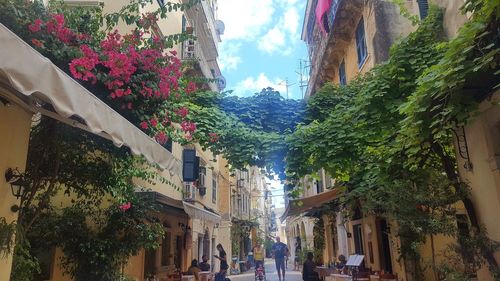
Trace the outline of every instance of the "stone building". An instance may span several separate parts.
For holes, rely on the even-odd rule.
[[[302,36],[302,40],[307,44],[310,63],[310,78],[305,98],[313,97],[317,90],[327,82],[344,85],[388,58],[389,49],[396,40],[410,33],[414,28],[406,18],[400,15],[399,8],[390,1],[332,0],[334,1],[307,0]],[[307,177],[302,180],[303,196],[299,199],[289,201],[283,218],[287,220],[287,230],[289,242],[299,238],[310,248],[314,246],[313,237],[314,227],[318,220],[322,220],[326,245],[322,255],[324,264],[335,260],[337,255],[365,254],[365,266],[375,271],[380,270],[393,273],[401,280],[407,280],[405,264],[398,260],[399,239],[389,231],[391,225],[398,224],[385,218],[362,213],[359,209],[349,218],[342,217],[341,212],[314,217],[314,213],[321,209],[321,205],[335,200],[339,195],[334,190],[328,190],[328,185],[320,189],[317,184],[324,184],[325,175],[320,172],[320,180],[313,180]],[[456,145],[458,165],[462,179],[470,184],[471,194],[480,223],[486,227],[490,240],[499,241],[499,232],[496,213],[500,213],[500,180],[498,154],[500,112],[498,106],[490,101],[499,99],[498,92],[490,93],[490,100],[481,102],[479,115],[469,124],[462,128],[457,128]],[[444,10],[444,30],[448,38],[455,37],[459,29],[468,19],[469,15],[463,15],[459,10],[465,1],[418,0],[403,2],[410,13],[421,18],[426,16],[429,5],[436,4]],[[432,251],[441,251],[453,240],[443,236],[432,237],[433,245],[427,243],[421,247],[420,252],[424,258],[430,259]],[[477,273],[477,280],[493,280],[487,268],[483,267]],[[437,274],[428,268],[425,272],[425,280],[436,280]],[[465,213],[464,206],[457,206],[458,213]],[[494,254],[498,264],[500,257],[498,252]]]

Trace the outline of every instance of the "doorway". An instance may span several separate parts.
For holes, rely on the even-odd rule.
[[[353,225],[354,244],[355,248],[355,254],[360,255],[364,255],[363,239],[362,230],[362,224],[355,224],[357,225]]]
[[[381,268],[382,269],[386,272],[388,272],[392,273],[393,268],[392,267],[392,262],[390,246],[389,229],[388,222],[384,219],[379,219],[378,228],[378,232],[380,238],[379,245],[381,248],[380,254]]]

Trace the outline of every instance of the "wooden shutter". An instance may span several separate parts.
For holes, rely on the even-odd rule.
[[[196,150],[194,149],[184,149],[183,152],[183,181],[186,182],[192,182],[197,180],[199,176],[199,157],[196,156]]]

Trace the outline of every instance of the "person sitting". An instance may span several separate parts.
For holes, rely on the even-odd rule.
[[[199,281],[199,277],[198,273],[202,271],[201,270],[198,266],[198,262],[197,259],[193,259],[191,265],[188,269],[188,272],[187,270],[188,275],[194,275],[196,281]]]
[[[313,255],[312,251],[307,253],[307,258],[303,265],[303,269],[302,276],[303,281],[317,281],[319,280],[319,276],[317,272],[315,271],[315,267],[316,267],[313,261]]]
[[[203,255],[202,257],[202,261],[203,262],[199,263],[199,267],[201,270],[202,271],[210,271],[210,267],[211,267],[209,263],[208,264],[208,259],[207,255]]]
[[[335,266],[339,271],[340,272],[342,273],[346,265],[346,257],[343,255],[339,255],[338,259],[339,261]]]

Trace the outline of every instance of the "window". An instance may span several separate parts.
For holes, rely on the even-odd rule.
[[[165,232],[165,235],[162,241],[161,250],[161,266],[167,266],[171,265],[171,233],[169,232]]]
[[[195,199],[196,191],[196,187],[190,182],[186,182],[184,185],[184,199],[190,199],[194,200]]]
[[[363,255],[364,253],[363,241],[362,232],[362,225],[360,224],[355,224],[357,225],[353,225],[355,252],[355,253],[359,255]]]
[[[212,181],[212,202],[215,204],[217,201],[217,175],[213,174]]]
[[[347,84],[346,73],[345,66],[345,62],[343,59],[342,62],[339,67],[339,84],[341,85],[345,85]]]
[[[165,144],[162,146],[170,152],[172,152],[172,148],[173,144],[171,139],[169,138]]]
[[[428,5],[428,0],[417,0],[418,6],[419,8],[420,18],[423,19],[427,16],[428,12],[429,4]]]
[[[365,35],[364,22],[363,18],[361,18],[361,19],[356,30],[356,41],[358,60],[358,67],[361,68],[361,67],[364,63],[367,57],[367,48]]]
[[[316,189],[317,194],[319,194],[323,192],[324,190],[323,182],[319,180],[317,181],[315,181]]]

